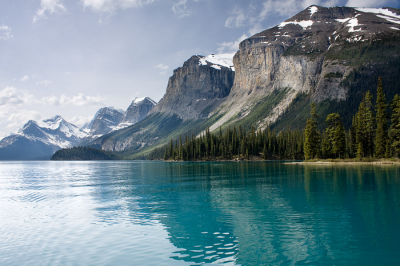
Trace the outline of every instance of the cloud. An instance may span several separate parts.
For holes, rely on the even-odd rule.
[[[62,1],[60,0],[41,0],[41,7],[37,10],[35,15],[33,19],[33,23],[36,23],[38,20],[47,18],[46,13],[52,14],[55,13],[59,13],[66,12],[66,9],[62,3]]]
[[[162,70],[166,70],[170,67],[167,65],[165,65],[161,63],[155,66],[154,67]]]
[[[240,27],[245,26],[246,17],[244,13],[243,9],[240,8],[236,6],[231,13],[231,16],[227,18],[227,19],[225,22],[225,27]]]
[[[218,51],[220,54],[225,53],[229,53],[236,52],[239,48],[239,46],[240,42],[248,38],[249,37],[245,34],[243,34],[243,35],[236,40],[236,41],[231,42],[227,42],[219,43],[218,46],[219,46]]]
[[[3,24],[3,25],[0,26],[0,39],[4,40],[8,40],[13,38],[13,35],[11,35],[11,28]]]
[[[38,82],[35,84],[40,85],[47,86],[51,84],[53,82],[48,80],[44,80],[39,82]]]
[[[20,79],[21,82],[25,82],[29,80],[29,76],[25,75],[24,77]]]
[[[12,106],[24,104],[29,103],[33,101],[33,96],[25,92],[21,92],[16,89],[17,88],[11,87],[7,87],[0,91],[0,106]]]
[[[43,97],[39,102],[43,104],[59,106],[64,106],[69,105],[78,106],[99,105],[106,105],[102,102],[105,100],[104,97],[96,96],[86,96],[81,93],[77,95],[72,97],[67,96],[64,94],[59,97],[53,96]]]
[[[143,5],[150,4],[156,0],[81,0],[82,5],[83,4],[84,8],[89,8],[96,12],[103,13],[112,13],[116,12],[117,9],[126,9],[143,6]]]
[[[93,116],[75,116],[68,120],[68,121],[73,124],[79,127],[81,127],[90,122],[93,118]]]
[[[31,110],[27,110],[23,109],[24,110],[19,110],[11,114],[7,119],[7,121],[11,122],[5,127],[8,128],[13,128],[20,127],[24,124],[30,120],[40,120],[42,119],[42,115],[39,112]]]
[[[190,16],[191,14],[191,13],[187,8],[187,0],[181,0],[177,2],[172,6],[172,9],[175,15],[178,15],[179,18],[184,18],[182,17]]]
[[[154,66],[154,68],[159,68],[157,69],[163,70],[158,74],[160,75],[164,75],[168,72],[165,71],[170,67],[167,65],[165,65],[161,63],[159,64]]]

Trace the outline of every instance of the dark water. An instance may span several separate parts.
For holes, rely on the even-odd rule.
[[[400,265],[400,168],[395,166],[344,166],[340,167],[288,165],[271,163],[183,163],[137,162],[1,162],[0,167],[0,265],[193,265],[223,263],[229,265]]]

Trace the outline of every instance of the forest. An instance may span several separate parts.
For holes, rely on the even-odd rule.
[[[211,133],[209,128],[203,133],[198,136],[181,136],[175,140],[170,140],[169,144],[152,151],[148,157],[151,161],[155,159],[190,161],[205,160],[288,160],[337,159],[354,158],[360,159],[367,158],[376,159],[398,157],[400,150],[400,96],[396,94],[390,104],[387,103],[382,84],[382,80],[379,76],[375,105],[373,105],[373,96],[368,90],[364,95],[357,112],[353,117],[351,126],[346,130],[338,113],[331,113],[325,118],[326,128],[319,131],[318,122],[318,115],[312,102],[311,107],[311,113],[304,130],[287,128],[279,132],[267,128],[263,130],[257,130],[252,125],[249,131],[244,130],[242,126],[229,128],[222,132],[221,127],[217,133]]]

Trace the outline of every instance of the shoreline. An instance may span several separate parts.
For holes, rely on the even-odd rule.
[[[313,165],[400,165],[400,160],[398,159],[390,160],[384,159],[370,160],[372,161],[346,160],[347,159],[341,160],[336,159],[334,160],[322,160],[312,161],[292,162],[288,162],[284,164],[292,164]]]

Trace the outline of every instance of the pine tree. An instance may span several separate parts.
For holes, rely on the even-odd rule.
[[[374,151],[375,127],[374,115],[372,111],[373,108],[372,103],[372,95],[368,90],[365,95],[365,111],[366,109],[365,116],[365,122],[364,120],[366,127],[366,141],[365,145],[366,155],[371,157],[374,155]]]
[[[392,107],[392,111],[391,124],[390,131],[392,139],[392,146],[396,155],[399,156],[400,152],[400,96],[396,94],[393,100]]]
[[[336,126],[336,129],[334,135],[333,144],[334,142],[333,149],[333,153],[340,158],[344,158],[346,155],[346,133],[343,125],[341,121],[342,120],[339,120]]]
[[[378,82],[377,94],[376,107],[375,106],[376,114],[376,123],[375,150],[375,157],[379,158],[383,158],[385,156],[386,148],[386,141],[388,137],[387,115],[386,112],[387,106],[385,96],[383,91],[383,87],[381,77],[379,77]]]
[[[320,135],[318,131],[317,121],[318,117],[318,116],[315,109],[315,105],[313,102],[311,105],[311,118],[308,118],[307,121],[306,127],[304,131],[305,136],[304,145],[304,150],[305,158],[306,160],[316,158],[318,155],[320,147]]]

